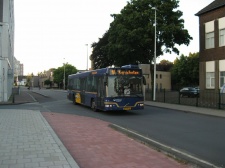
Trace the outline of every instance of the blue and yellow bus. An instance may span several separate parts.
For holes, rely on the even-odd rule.
[[[68,89],[67,98],[75,104],[80,104],[91,107],[95,111],[100,110],[104,111],[127,110],[135,110],[144,109],[144,102],[143,87],[146,83],[145,79],[142,73],[142,69],[135,65],[126,65],[126,66],[111,68],[112,67],[83,72],[74,74],[68,76]]]

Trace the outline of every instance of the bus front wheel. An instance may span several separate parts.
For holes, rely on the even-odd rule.
[[[77,105],[76,100],[74,95],[73,97],[73,104],[76,105]]]
[[[94,98],[91,102],[91,107],[94,112],[97,112],[96,104]]]

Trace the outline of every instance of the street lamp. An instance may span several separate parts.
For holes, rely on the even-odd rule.
[[[64,60],[64,81],[63,79],[64,91],[65,89],[65,58],[63,58]]]
[[[86,68],[88,71],[88,44],[86,44],[87,48],[87,68]]]
[[[157,25],[156,20],[156,10],[157,10],[155,7],[151,8],[155,10],[155,38],[154,43],[155,41],[154,48],[154,78],[153,93],[153,101],[157,100],[156,99],[156,23]]]

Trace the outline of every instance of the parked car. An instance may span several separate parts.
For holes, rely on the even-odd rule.
[[[199,89],[198,88],[190,87],[185,87],[181,89],[180,92],[180,97],[186,97],[184,96],[189,97],[199,97]]]

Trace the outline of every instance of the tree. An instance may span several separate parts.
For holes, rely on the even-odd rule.
[[[27,79],[26,86],[30,87],[31,85],[32,87],[32,79],[34,75],[33,74],[33,73],[29,74],[28,74],[26,78]]]
[[[164,51],[167,52],[174,52],[179,55],[179,50],[177,49],[176,44],[180,45],[183,44],[188,45],[192,38],[184,27],[184,21],[185,20],[181,19],[182,13],[181,11],[177,10],[179,1],[177,0],[166,1],[158,0],[132,0],[121,10],[121,14],[113,14],[114,20],[110,25],[109,34],[109,43],[108,47],[109,51],[109,58],[113,59],[115,64],[119,66],[126,64],[149,63],[153,63],[154,53],[155,29],[154,25],[155,21],[155,10],[152,9],[152,7],[156,7],[157,11],[157,15],[156,22],[157,20],[156,49],[156,56],[162,55]],[[166,48],[166,51],[161,49]]]
[[[198,86],[199,84],[199,53],[190,53],[189,56],[187,56],[181,55],[180,58],[176,58],[175,62],[174,60],[174,65],[171,71],[172,81],[172,85],[177,89],[184,86]]]
[[[60,86],[60,85],[63,86],[64,72],[64,67],[65,66],[65,84],[67,87],[68,75],[69,75],[77,73],[78,70],[73,66],[67,63],[65,64],[63,64],[65,65],[61,67],[59,67],[56,69],[55,69],[53,73],[54,81],[56,83]]]
[[[98,39],[100,40],[96,43],[95,41],[92,45],[93,51],[90,57],[91,57],[92,62],[94,63],[93,68],[95,69],[104,68],[108,66],[113,64],[113,59],[109,59],[109,57],[107,57],[108,47],[107,49],[108,42],[108,38],[109,34],[108,31],[103,35],[103,37]]]
[[[161,60],[159,64],[157,66],[157,70],[160,71],[170,71],[173,66],[173,62],[171,62],[167,60],[163,59],[165,60]]]
[[[163,55],[164,52],[168,53],[174,52],[179,55],[179,49],[175,46],[183,44],[189,45],[190,41],[192,38],[184,27],[184,21],[181,17],[183,13],[176,9],[179,7],[178,0],[163,1],[165,0],[132,0],[122,9],[120,14],[115,14],[111,15],[114,19],[110,26],[105,38],[108,36],[108,41],[95,43],[95,47],[101,51],[103,51],[99,49],[104,49],[104,53],[93,55],[93,60],[97,61],[101,61],[101,65],[113,65],[120,66],[128,64],[136,64],[140,63],[147,64],[152,64],[154,60],[154,56],[155,28],[154,26],[155,22],[155,11],[153,8],[154,6],[157,10],[157,15],[156,22],[157,20],[156,45],[156,57]],[[150,66],[151,78],[153,79],[153,66]],[[154,81],[152,80],[152,88]]]
[[[51,81],[48,79],[44,81],[45,86],[46,85],[50,85],[51,88],[52,81]]]

